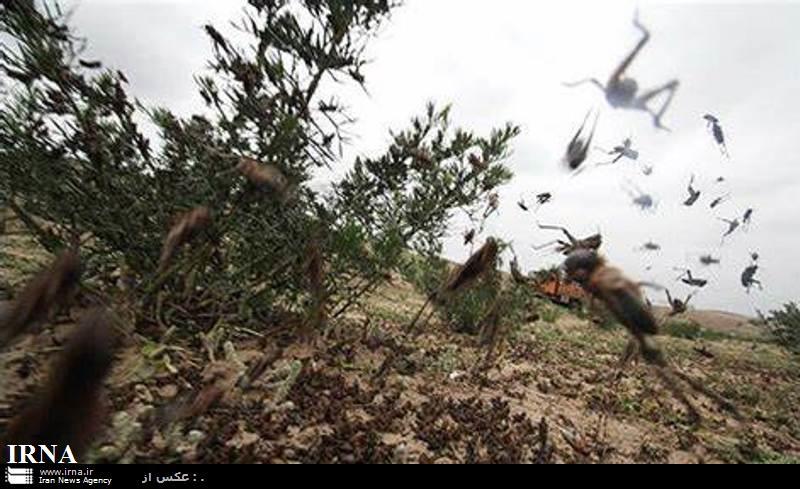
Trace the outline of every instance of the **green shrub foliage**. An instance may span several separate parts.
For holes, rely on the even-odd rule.
[[[304,313],[325,308],[327,317],[338,317],[400,267],[406,251],[425,253],[440,249],[449,218],[458,210],[475,212],[495,189],[512,178],[504,163],[517,128],[509,124],[483,137],[450,126],[449,108],[437,109],[433,104],[406,129],[393,134],[391,144],[382,156],[357,158],[349,171],[326,192],[311,189],[310,180],[341,164],[341,149],[351,117],[333,92],[333,81],[365,84],[365,48],[396,6],[395,2],[375,0],[249,0],[234,39],[210,25],[204,27],[211,49],[209,69],[195,78],[206,107],[203,112],[182,118],[165,107],[145,107],[130,96],[125,74],[83,56],[84,41],[71,31],[57,5],[50,3],[36,10],[32,1],[12,0],[0,6],[0,35],[7,39],[0,48],[0,72],[4,86],[0,114],[0,197],[50,252],[79,244],[89,277],[105,287],[114,287],[121,275],[133,288],[138,306],[158,309],[159,317],[185,323],[225,314],[246,319],[263,319],[281,311]],[[177,216],[200,205],[211,209],[212,224],[179,250],[171,267],[158,271],[162,245]],[[279,173],[287,191],[255,185],[236,169],[244,157]],[[148,139],[140,125],[154,125],[156,137]]]

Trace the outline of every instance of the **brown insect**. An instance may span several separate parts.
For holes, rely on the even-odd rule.
[[[596,129],[599,115],[596,115],[591,129],[587,132],[586,128],[588,120],[593,111],[588,111],[581,126],[577,131],[568,145],[566,153],[563,159],[569,170],[573,171],[577,171],[585,161],[588,155]]]
[[[668,316],[673,317],[684,313],[688,310],[688,306],[690,302],[694,295],[694,293],[690,293],[686,298],[686,299],[682,301],[678,298],[673,298],[670,293],[669,289],[665,289],[667,297],[671,310]]]
[[[165,239],[159,263],[159,274],[163,273],[179,249],[185,244],[195,239],[200,232],[209,227],[212,221],[210,210],[206,207],[202,206],[191,210],[181,215],[176,219],[176,223],[171,229]]]
[[[464,241],[464,245],[471,244],[473,243],[476,233],[475,229],[470,229],[463,234]]]
[[[748,208],[745,212],[742,219],[742,225],[745,230],[749,230],[749,227],[751,223],[753,214],[754,213],[754,209],[750,208]]]
[[[52,366],[48,380],[17,417],[10,422],[3,444],[58,445],[69,445],[78,461],[88,448],[101,426],[106,413],[106,407],[102,397],[102,385],[110,370],[113,361],[115,337],[112,330],[110,317],[103,310],[93,310],[86,314],[75,332]]]
[[[495,193],[491,193],[488,197],[487,207],[486,208],[483,215],[483,218],[486,219],[492,214],[498,210],[500,202],[499,199],[499,194]]]
[[[631,181],[627,181],[627,185],[623,186],[623,191],[628,194],[633,205],[643,211],[650,212],[655,212],[657,208],[658,203],[652,195],[644,191]]]
[[[467,261],[452,274],[442,289],[442,293],[454,293],[470,286],[483,274],[494,267],[499,249],[497,242],[494,238],[489,237],[481,248],[471,255]]]
[[[703,266],[718,265],[721,263],[721,259],[720,259],[709,254],[704,255],[700,256],[699,260],[700,262]]]
[[[724,132],[718,118],[710,114],[707,114],[702,117],[707,121],[707,126],[719,148],[723,156],[730,159],[730,156],[726,145]]]
[[[317,238],[311,240],[306,253],[305,274],[312,302],[308,318],[306,324],[308,331],[303,332],[307,334],[318,331],[325,322],[327,317],[326,304],[327,295],[325,287],[325,263],[320,244],[319,239]]]
[[[572,83],[565,83],[564,86],[573,87],[590,83],[604,92],[607,102],[614,108],[629,109],[643,111],[651,115],[655,127],[664,130],[668,130],[662,123],[662,119],[670,105],[679,85],[679,80],[672,80],[660,87],[640,93],[638,84],[635,79],[626,76],[626,72],[635,59],[648,42],[650,38],[650,32],[639,22],[638,11],[633,20],[634,26],[642,32],[642,38],[626,58],[622,61],[609,78],[605,85],[595,78],[590,78]],[[652,100],[659,96],[666,92],[666,98],[658,111],[653,110],[649,105]]]
[[[610,151],[602,150],[607,154],[614,157],[611,161],[598,163],[596,166],[602,166],[613,165],[620,161],[623,158],[627,158],[636,162],[640,153],[632,148],[632,138],[626,138],[621,145],[616,146]]]
[[[745,288],[748,294],[753,287],[756,286],[761,290],[763,290],[763,286],[759,280],[755,278],[759,268],[757,264],[754,263],[745,268],[745,269],[742,273],[740,278],[742,286]]]
[[[529,279],[522,273],[520,265],[518,259],[515,255],[510,265],[511,272],[512,278],[514,282],[520,285],[524,285],[529,283]]]
[[[267,188],[271,189],[279,199],[284,200],[288,196],[290,184],[288,179],[279,168],[274,165],[268,164],[263,164],[249,157],[242,157],[236,169],[256,187],[260,189]]]
[[[191,396],[187,401],[181,400],[178,405],[174,407],[175,411],[164,422],[168,422],[197,417],[203,414],[219,401],[235,387],[240,377],[239,373],[232,363],[217,361],[209,364],[201,374],[202,384]]]
[[[714,353],[709,350],[707,346],[707,345],[704,344],[699,347],[694,347],[693,350],[698,354],[703,357],[707,359],[714,359],[715,357]]]
[[[689,195],[687,199],[684,201],[683,205],[689,207],[693,206],[701,196],[701,191],[697,190],[693,187],[695,177],[693,174],[688,185],[687,190]]]
[[[81,266],[79,257],[76,251],[65,251],[56,258],[52,264],[33,278],[12,304],[4,320],[0,325],[0,347],[4,346],[30,326],[44,320],[59,307],[63,307],[71,298],[81,276]]]
[[[602,245],[602,236],[598,233],[583,239],[576,239],[565,227],[545,225],[537,223],[538,228],[545,230],[557,230],[563,232],[568,241],[560,240],[556,240],[537,246],[533,246],[534,250],[541,250],[556,245],[555,251],[566,256],[575,251],[583,249],[594,250],[598,250]]]
[[[650,309],[646,306],[639,285],[628,278],[618,269],[608,266],[605,260],[594,251],[585,249],[572,252],[565,261],[563,267],[568,277],[582,285],[587,292],[604,303],[609,310],[632,336],[620,363],[620,368],[638,353],[654,370],[663,383],[686,408],[693,423],[700,422],[700,414],[681,388],[680,381],[684,382],[697,392],[701,393],[738,417],[738,413],[732,404],[709,389],[700,382],[678,371],[669,365],[663,352],[655,340],[655,336],[658,332],[658,325]]]
[[[486,369],[490,368],[494,362],[495,352],[504,335],[503,329],[503,315],[504,305],[502,299],[497,298],[486,316],[481,320],[479,344],[487,349],[482,364],[476,366],[477,370]]]
[[[659,244],[652,241],[648,241],[639,247],[636,248],[637,251],[650,252],[657,252],[661,250],[663,248]]]
[[[499,249],[497,242],[494,238],[489,237],[481,248],[471,255],[465,263],[453,271],[448,278],[437,291],[433,292],[422,306],[411,323],[408,328],[409,331],[413,330],[422,313],[431,302],[466,289],[472,285],[484,274],[495,267]]]
[[[728,228],[726,232],[722,235],[722,241],[724,244],[724,240],[735,232],[741,225],[739,219],[730,220],[722,218],[716,218],[719,220],[728,224]]]
[[[730,194],[726,194],[726,195],[721,196],[714,199],[710,204],[710,209],[714,209],[726,201],[730,198]]]
[[[638,284],[625,277],[621,271],[607,265],[604,259],[593,250],[581,249],[569,254],[564,264],[565,272],[573,280],[579,283],[591,294],[599,299],[607,305],[609,309],[634,336],[649,334],[653,335],[658,333],[657,324],[654,317],[644,305],[644,299]]]
[[[543,192],[536,195],[536,199],[539,206],[543,205],[551,201],[553,197],[552,193],[548,192]]]
[[[487,170],[489,166],[487,162],[478,156],[474,154],[470,154],[468,157],[468,163],[474,168],[477,173]]]
[[[675,269],[683,272],[678,278],[678,280],[691,287],[704,288],[708,284],[708,280],[700,278],[694,277],[690,269]]]
[[[434,164],[433,158],[431,154],[427,149],[415,147],[406,149],[407,154],[413,159],[415,163],[419,164],[423,167],[431,168]]]

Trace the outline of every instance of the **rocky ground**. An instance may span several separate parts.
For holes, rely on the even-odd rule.
[[[661,341],[674,365],[735,403],[744,417],[739,421],[703,397],[692,396],[704,414],[699,428],[688,423],[685,412],[644,364],[631,365],[617,380],[612,375],[627,338],[621,328],[602,328],[558,306],[540,303],[537,321],[510,327],[493,363],[485,369],[485,352],[474,337],[454,334],[445,325],[432,321],[417,336],[404,335],[404,328],[424,298],[398,279],[377,293],[351,316],[330,326],[320,338],[302,341],[280,326],[266,334],[222,323],[209,332],[192,336],[170,334],[156,342],[130,335],[107,384],[109,410],[102,437],[90,456],[93,461],[130,462],[291,463],[295,462],[466,463],[526,462],[543,463],[604,462],[708,463],[719,462],[784,463],[800,461],[800,368],[797,358],[772,343],[752,325],[723,331],[711,329],[665,331]],[[25,337],[0,356],[0,426],[18,411],[43,377],[82,311],[77,307],[41,331]],[[0,272],[11,290],[45,262],[22,237],[5,237],[0,247]]]

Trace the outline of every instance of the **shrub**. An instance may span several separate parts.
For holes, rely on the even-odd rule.
[[[700,324],[690,320],[670,320],[660,329],[663,334],[679,338],[689,339],[693,340],[698,339],[702,339],[712,341],[724,340],[734,338],[729,334],[724,333],[703,328]]]
[[[78,242],[90,276],[109,286],[120,271],[134,284],[140,307],[186,325],[222,314],[242,318],[267,319],[277,309],[302,312],[314,318],[339,316],[398,269],[404,250],[428,251],[439,246],[450,216],[457,209],[469,211],[482,206],[492,191],[512,177],[502,162],[509,156],[508,145],[519,130],[510,124],[483,137],[450,126],[449,110],[429,105],[423,117],[413,119],[409,129],[394,134],[390,147],[381,157],[357,159],[350,170],[326,195],[309,187],[311,177],[340,162],[336,148],[344,143],[343,129],[351,119],[337,98],[319,89],[329,79],[364,84],[364,48],[397,4],[391,1],[287,0],[271,2],[249,0],[235,42],[212,26],[205,26],[211,45],[210,72],[195,77],[206,107],[202,113],[180,118],[167,108],[146,108],[128,96],[125,74],[81,57],[82,41],[71,32],[57,6],[49,2],[39,11],[27,0],[14,0],[0,5],[0,35],[14,41],[0,45],[0,74],[9,81],[0,109],[0,198],[51,253]],[[213,224],[161,274],[158,266],[161,244],[176,215],[199,206],[210,208]],[[242,160],[280,177],[283,190],[259,188],[237,171]],[[157,141],[149,141],[138,126],[143,120],[157,128]]]
[[[498,261],[492,271],[483,275],[474,285],[464,290],[446,296],[433,302],[442,318],[454,331],[469,334],[477,334],[495,305],[499,302],[501,322],[508,324],[518,324],[524,322],[526,314],[533,302],[533,297],[528,288],[512,281],[502,273],[498,271],[502,265],[498,254]],[[438,290],[447,279],[456,265],[442,259],[437,254],[426,256],[416,256],[408,259],[403,270],[404,277],[419,290],[429,296]],[[506,248],[504,243],[500,249]]]
[[[784,305],[784,310],[772,311],[767,321],[768,327],[778,343],[796,353],[800,353],[800,310],[794,301]]]
[[[700,339],[703,335],[703,331],[699,324],[692,321],[684,320],[673,320],[666,323],[662,328],[662,333],[670,336],[687,339]]]
[[[562,311],[560,307],[548,302],[543,302],[540,302],[540,304],[538,311],[541,320],[546,323],[550,324],[554,324],[558,319],[561,315]]]

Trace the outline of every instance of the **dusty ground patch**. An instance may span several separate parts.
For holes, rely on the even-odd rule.
[[[416,336],[405,336],[404,328],[423,298],[400,280],[378,291],[363,308],[334,325],[313,343],[301,343],[286,332],[267,332],[261,338],[230,328],[210,358],[201,336],[176,335],[162,343],[130,337],[108,384],[111,412],[105,436],[91,455],[97,461],[180,462],[378,462],[382,463],[513,462],[608,462],[612,463],[789,462],[800,460],[800,368],[795,357],[764,340],[751,341],[747,337],[691,340],[663,336],[662,341],[674,364],[736,403],[746,419],[740,422],[699,398],[705,422],[697,430],[687,424],[684,412],[644,365],[633,365],[616,381],[609,380],[627,338],[621,329],[605,330],[562,309],[552,310],[546,320],[512,326],[492,368],[479,370],[485,354],[472,336],[457,335],[435,320]],[[21,408],[70,332],[73,310],[57,324],[28,336],[0,356],[4,380],[0,393],[0,424]],[[42,256],[10,256],[3,250],[2,271],[15,283],[34,269]],[[180,418],[174,415],[201,395],[211,400],[195,416]],[[240,379],[254,369],[261,373],[245,386]],[[214,391],[224,379],[234,379],[224,390]]]

